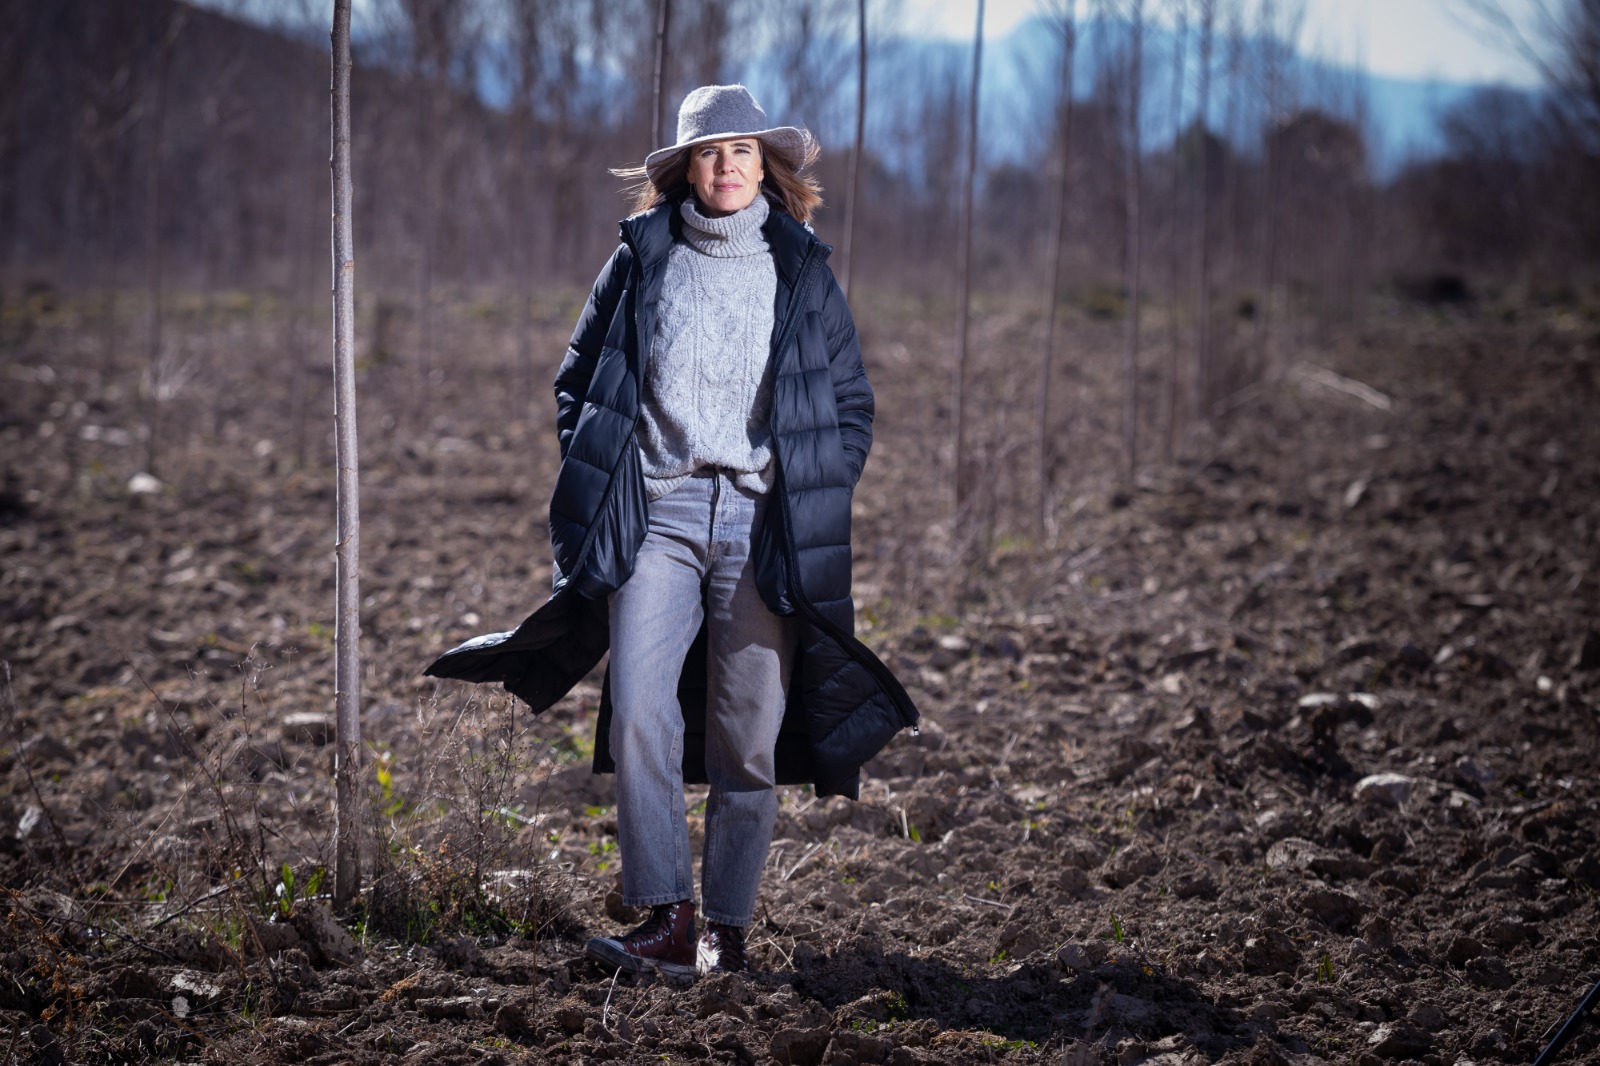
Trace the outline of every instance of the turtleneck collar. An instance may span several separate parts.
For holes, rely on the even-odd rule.
[[[685,224],[682,232],[685,241],[698,252],[712,257],[727,258],[764,254],[769,251],[762,229],[769,216],[769,206],[765,196],[758,193],[750,205],[731,215],[720,217],[707,217],[699,211],[697,201],[691,196],[681,204],[680,213]]]

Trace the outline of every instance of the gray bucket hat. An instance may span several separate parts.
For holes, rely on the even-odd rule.
[[[736,84],[703,86],[694,90],[685,98],[679,110],[676,144],[653,151],[644,160],[651,181],[657,183],[665,166],[678,151],[697,143],[745,137],[759,138],[767,150],[781,154],[793,169],[799,169],[813,140],[809,131],[789,126],[769,127],[767,115],[744,85]]]

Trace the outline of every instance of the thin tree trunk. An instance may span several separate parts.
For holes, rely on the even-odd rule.
[[[667,122],[665,89],[668,37],[670,22],[671,0],[659,0],[655,60],[651,144],[648,151],[653,151],[666,145],[664,138],[664,128]]]
[[[1282,211],[1284,161],[1279,143],[1278,126],[1285,113],[1286,52],[1291,40],[1290,34],[1280,35],[1275,0],[1262,0],[1261,15],[1266,42],[1268,67],[1265,73],[1267,100],[1266,129],[1267,145],[1265,154],[1267,171],[1268,199],[1266,214],[1265,278],[1257,373],[1260,379],[1270,379],[1276,374],[1277,348],[1275,333],[1279,328],[1279,315],[1287,310],[1281,297]],[[1291,10],[1286,17],[1287,23],[1294,23],[1297,17]]]
[[[1190,395],[1189,428],[1192,433],[1209,422],[1210,358],[1209,350],[1211,309],[1210,296],[1210,241],[1209,107],[1211,64],[1216,0],[1201,0],[1200,75],[1197,118],[1199,162],[1197,227],[1195,231],[1193,304],[1195,309],[1194,378]]]
[[[169,386],[168,369],[162,356],[163,336],[163,216],[162,181],[171,51],[174,37],[180,26],[180,15],[171,3],[163,4],[161,38],[157,64],[150,174],[148,197],[147,297],[150,304],[150,321],[147,348],[146,432],[144,469],[155,476],[160,462],[160,448],[164,406]]]
[[[846,206],[846,217],[844,227],[843,254],[844,289],[848,305],[853,291],[854,267],[853,255],[859,200],[867,93],[867,51],[866,0],[858,0],[858,90],[855,141],[851,159],[850,193]]]
[[[422,170],[420,186],[422,198],[421,249],[417,281],[417,304],[419,331],[418,368],[414,410],[417,430],[426,430],[434,357],[434,340],[432,295],[437,245],[437,215],[439,208],[438,182],[439,164],[435,157],[433,109],[435,105],[431,90],[420,104],[424,111],[419,161]]]
[[[958,525],[964,520],[964,512],[969,496],[969,461],[965,405],[968,367],[970,283],[972,250],[973,203],[977,156],[979,98],[984,12],[984,0],[978,0],[969,101],[967,139],[967,156],[959,227],[960,271],[957,299],[957,350],[954,404],[956,453],[955,458],[956,514]]]
[[[4,71],[4,83],[0,85],[0,96],[5,102],[0,108],[0,234],[10,234],[0,261],[5,268],[0,273],[0,284],[20,280],[23,270],[25,239],[20,198],[24,167],[24,99],[33,74],[32,57],[22,43],[36,38],[24,24],[32,12],[25,6],[17,3],[10,21],[15,33],[6,42],[0,42],[0,70]]]
[[[1178,11],[1174,33],[1174,68],[1172,80],[1171,111],[1173,128],[1169,192],[1168,259],[1167,295],[1169,299],[1166,352],[1167,356],[1163,451],[1164,460],[1170,464],[1175,454],[1180,390],[1179,314],[1181,301],[1180,283],[1181,265],[1179,230],[1181,183],[1178,162],[1183,128],[1181,123],[1188,13],[1188,0],[1173,0]]]
[[[512,150],[506,184],[509,201],[511,252],[515,282],[516,322],[516,372],[511,414],[513,425],[520,425],[531,419],[534,408],[532,321],[533,197],[531,188],[532,150],[532,100],[539,20],[531,6],[532,0],[524,0],[517,13],[516,96],[511,110]]]
[[[334,371],[336,396],[337,488],[335,674],[336,733],[335,770],[336,787],[334,907],[346,909],[361,886],[361,864],[356,779],[360,753],[359,552],[359,489],[355,397],[353,288],[355,276],[351,211],[352,191],[350,148],[350,0],[335,0],[332,34],[332,142]]]
[[[419,4],[411,4],[411,86],[414,128],[413,133],[417,177],[413,194],[417,199],[416,233],[418,244],[415,302],[417,328],[416,375],[411,403],[414,430],[426,432],[434,366],[434,311],[432,297],[436,268],[441,200],[441,129],[448,129],[440,120],[453,91],[449,83],[449,59],[456,45],[448,18],[430,22]]]
[[[1037,395],[1036,466],[1037,509],[1036,522],[1041,546],[1050,531],[1050,511],[1053,494],[1049,420],[1051,405],[1051,386],[1061,259],[1067,231],[1074,107],[1073,65],[1076,43],[1075,0],[1069,0],[1064,18],[1059,107],[1064,108],[1057,194],[1052,207],[1051,240],[1045,293],[1043,354],[1040,362]]]
[[[1128,295],[1124,365],[1124,399],[1123,426],[1126,487],[1132,489],[1136,471],[1138,452],[1137,422],[1139,410],[1138,383],[1138,362],[1140,334],[1142,250],[1141,231],[1142,142],[1140,130],[1143,34],[1143,0],[1132,0],[1131,19],[1129,98],[1127,121],[1128,159],[1126,169],[1126,276]]]
[[[1223,221],[1218,234],[1220,283],[1224,293],[1224,308],[1229,314],[1223,348],[1237,327],[1233,313],[1244,275],[1241,265],[1245,258],[1240,220],[1242,216],[1239,167],[1233,146],[1244,143],[1241,131],[1245,75],[1243,11],[1241,6],[1235,6],[1229,23],[1227,91],[1222,139],[1230,149],[1224,153],[1221,186]],[[1219,370],[1215,358],[1211,368],[1207,420],[1215,414],[1213,397],[1232,390],[1237,373],[1235,366],[1225,365]],[[1224,359],[1223,364],[1236,364],[1238,359]]]

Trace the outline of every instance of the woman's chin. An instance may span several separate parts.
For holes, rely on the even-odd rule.
[[[742,190],[725,194],[719,193],[712,196],[699,198],[702,212],[711,217],[721,217],[733,214],[743,209],[753,202],[754,197],[745,195]]]

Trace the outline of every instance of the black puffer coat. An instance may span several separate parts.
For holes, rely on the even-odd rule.
[[[803,634],[775,759],[779,783],[814,783],[819,795],[857,795],[860,765],[879,751],[896,732],[917,722],[915,705],[886,666],[853,636],[854,607],[850,595],[850,502],[870,448],[873,395],[863,370],[856,332],[842,293],[825,261],[831,250],[791,216],[774,206],[764,227],[778,278],[771,357],[775,370],[771,422],[778,479],[755,552],[757,585],[771,610],[803,619]],[[444,654],[426,669],[429,676],[498,683],[542,712],[595,666],[609,647],[607,595],[628,579],[647,530],[647,504],[636,432],[642,398],[643,340],[653,337],[667,256],[683,225],[675,202],[636,215],[621,223],[622,242],[596,281],[555,382],[562,465],[551,501],[550,528],[559,578],[553,597],[513,632],[482,635]],[[685,780],[704,782],[704,633],[686,662],[679,692],[685,716]],[[607,685],[597,726],[595,770],[613,770],[608,744],[610,709]]]

